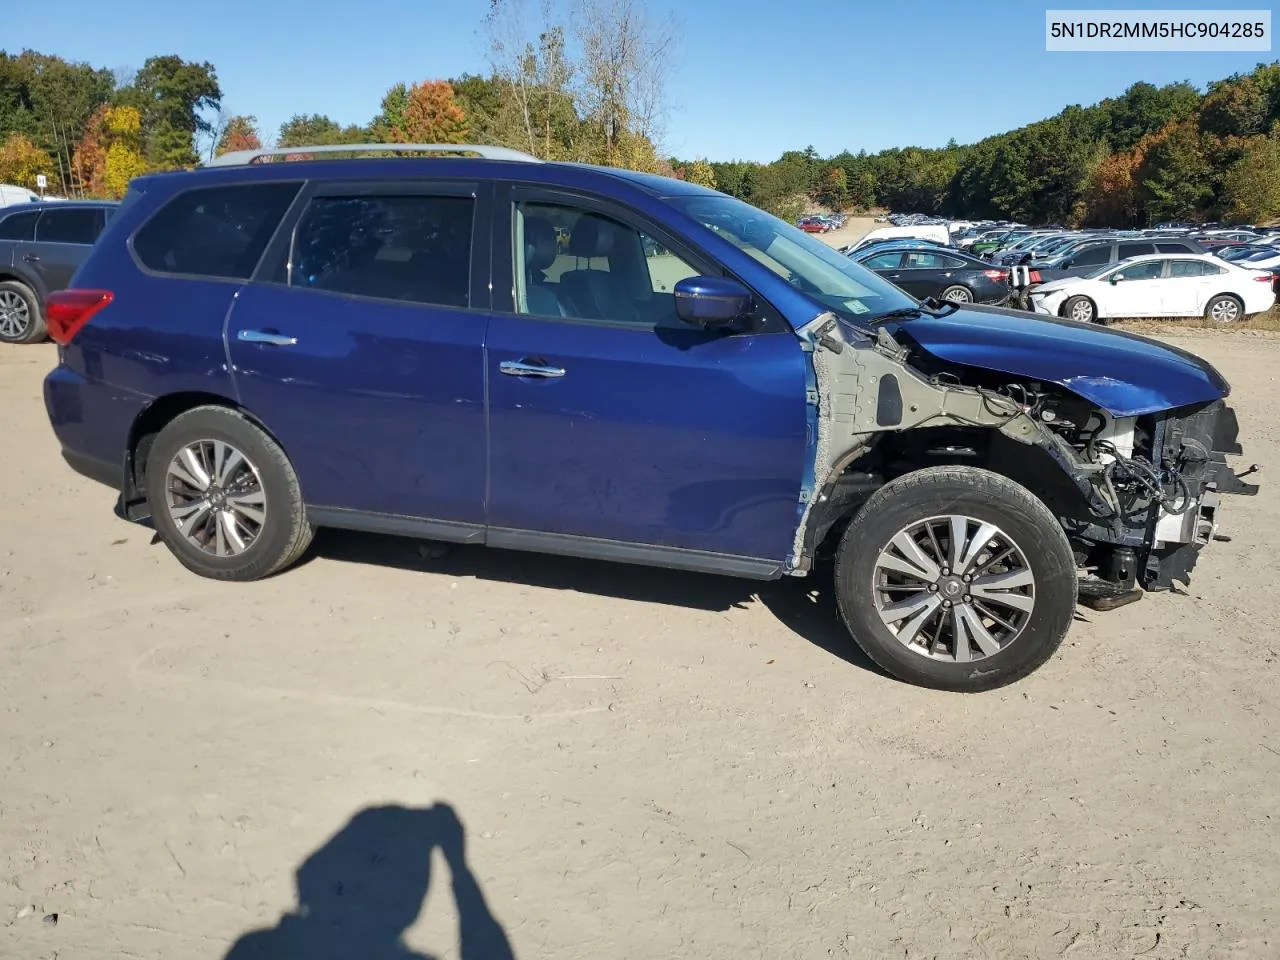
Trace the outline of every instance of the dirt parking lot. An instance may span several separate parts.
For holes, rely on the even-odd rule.
[[[1206,552],[1188,594],[1155,596],[1108,615],[1084,611],[1058,656],[1027,681],[991,694],[964,697],[911,688],[871,671],[838,626],[825,579],[765,584],[466,548],[432,561],[410,542],[325,534],[309,563],[252,586],[214,584],[186,574],[146,530],[113,518],[111,492],[75,477],[60,459],[39,396],[52,347],[0,350],[0,956],[32,960],[213,958],[231,956],[384,957],[399,936],[415,951],[438,957],[501,958],[503,937],[520,959],[905,957],[1260,958],[1280,955],[1280,684],[1278,680],[1280,477],[1264,470],[1262,495],[1225,504],[1223,542]],[[1232,380],[1248,460],[1280,466],[1276,404],[1280,340],[1252,334],[1180,337]]]

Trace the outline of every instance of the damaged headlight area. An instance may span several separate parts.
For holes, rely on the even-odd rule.
[[[1235,412],[1221,399],[1139,416],[1118,417],[1059,383],[1044,383],[943,361],[912,343],[909,324],[894,337],[885,330],[856,342],[845,342],[839,325],[821,317],[801,333],[813,353],[816,467],[802,503],[793,570],[803,573],[828,532],[880,486],[904,474],[930,466],[966,464],[996,471],[1037,495],[1059,520],[1077,560],[1080,601],[1103,610],[1137,599],[1142,590],[1168,590],[1176,581],[1187,585],[1200,550],[1215,538],[1219,501],[1222,494],[1256,494],[1257,486],[1243,481],[1231,468],[1227,459],[1241,454]]]

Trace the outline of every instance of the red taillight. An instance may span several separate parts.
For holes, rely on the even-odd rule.
[[[46,298],[45,309],[46,320],[50,336],[60,345],[66,346],[97,312],[112,302],[114,296],[112,292],[104,290],[72,289],[52,293]]]
[[[1008,272],[1003,270],[984,270],[983,273],[988,279],[1001,281],[1006,280],[1008,276]]]
[[[1253,279],[1257,282],[1262,282],[1271,283],[1276,279],[1276,275],[1270,274],[1265,274],[1263,275],[1256,275]]]
[[[1040,283],[1042,278],[1039,272],[1035,270],[1031,270],[1029,276],[1029,283]]]

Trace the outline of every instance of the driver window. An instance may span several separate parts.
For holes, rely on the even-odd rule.
[[[516,203],[514,223],[514,250],[517,312],[530,315],[560,317],[646,327],[684,327],[675,310],[673,287],[680,280],[700,272],[644,233],[616,219],[594,211],[563,204]]]

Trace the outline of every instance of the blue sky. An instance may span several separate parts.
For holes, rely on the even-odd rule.
[[[680,42],[672,63],[665,148],[683,158],[774,160],[783,150],[813,145],[823,156],[847,149],[968,142],[1056,113],[1068,103],[1088,104],[1118,93],[1137,79],[1158,84],[1185,79],[1198,85],[1279,57],[1278,53],[1047,53],[1044,49],[1044,5],[1013,1],[877,0],[686,0],[676,6]],[[112,68],[140,66],[149,55],[170,53],[216,65],[228,112],[255,114],[269,136],[293,113],[325,113],[341,123],[365,123],[375,114],[383,92],[394,83],[485,71],[480,27],[490,0],[223,0],[213,5],[163,0],[128,0],[105,13],[100,0],[61,0],[53,17],[48,5],[20,2],[7,9],[0,44],[11,53],[27,47]],[[1146,3],[1128,0],[1125,8],[1243,9],[1248,2]],[[648,0],[654,12],[673,8],[670,0]]]

